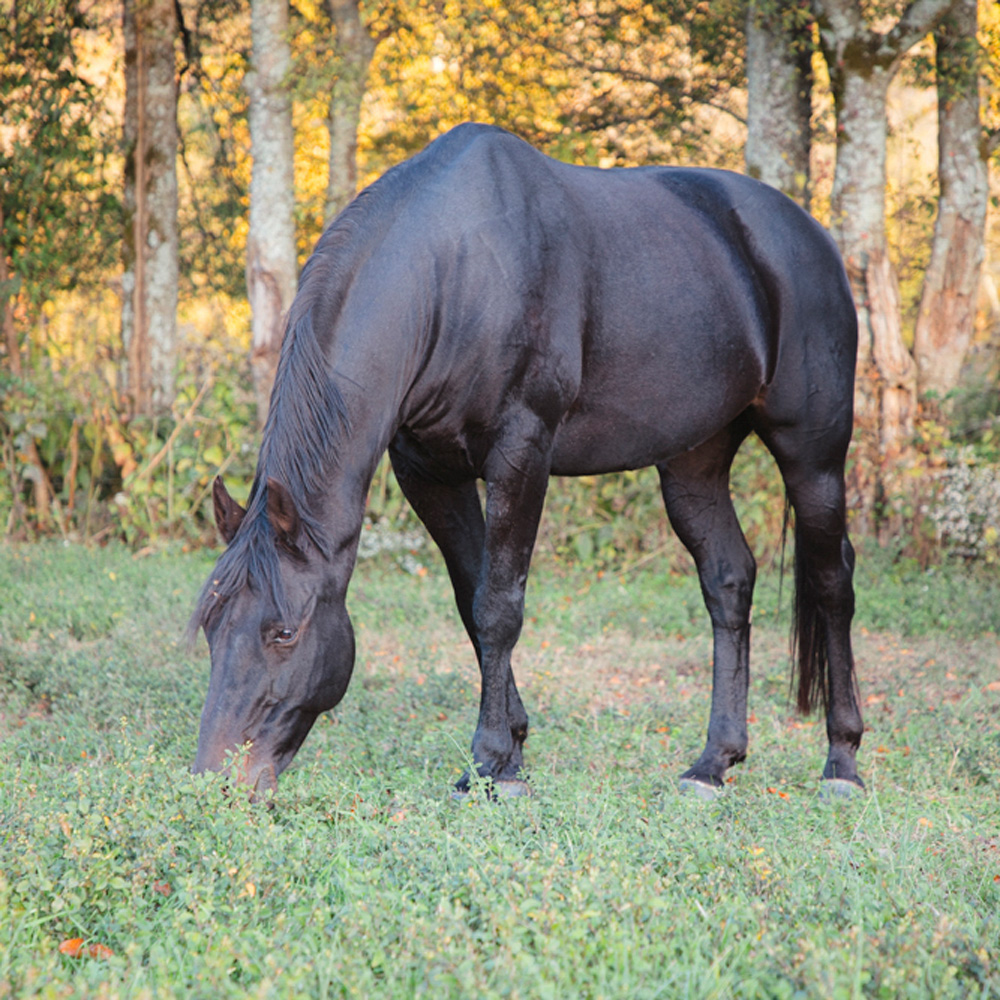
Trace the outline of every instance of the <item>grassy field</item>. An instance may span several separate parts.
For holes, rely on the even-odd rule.
[[[51,545],[0,549],[0,997],[510,997],[533,998],[818,997],[1000,997],[1000,576],[914,568],[860,556],[856,649],[867,728],[861,756],[867,796],[828,804],[816,798],[825,745],[822,722],[795,717],[787,702],[787,622],[774,573],[764,573],[755,610],[750,757],[714,804],[677,795],[676,777],[699,751],[707,719],[710,653],[707,620],[694,578],[645,569],[623,577],[562,570],[543,558],[536,567],[516,669],[533,727],[527,750],[534,796],[492,805],[478,792],[460,804],[447,793],[465,765],[478,702],[478,681],[440,563],[423,552],[418,573],[403,572],[389,556],[361,564],[349,600],[358,634],[359,660],[347,699],[316,725],[268,811],[224,795],[218,779],[188,775],[208,670],[204,642],[190,653],[177,643],[210,557],[167,553],[138,559],[120,548],[88,550]]]

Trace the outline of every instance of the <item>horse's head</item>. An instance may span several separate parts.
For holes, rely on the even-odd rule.
[[[270,478],[266,484],[266,500],[251,505],[249,516],[217,478],[213,492],[217,526],[226,542],[234,542],[220,558],[200,600],[192,623],[203,626],[212,656],[209,690],[202,713],[195,772],[225,769],[230,753],[249,748],[232,775],[258,793],[277,788],[277,778],[294,756],[319,714],[337,705],[346,691],[354,663],[354,634],[344,603],[344,587],[331,582],[328,560],[313,545],[292,496],[282,484]]]

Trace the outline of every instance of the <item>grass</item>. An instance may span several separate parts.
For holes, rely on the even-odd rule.
[[[776,573],[763,573],[755,612],[750,755],[721,799],[709,804],[677,794],[676,777],[701,749],[710,692],[708,623],[695,580],[645,569],[623,577],[563,569],[543,559],[536,567],[516,670],[533,726],[527,750],[534,796],[490,805],[479,791],[462,804],[447,795],[464,765],[476,715],[478,682],[440,563],[422,553],[426,575],[405,574],[389,558],[361,565],[349,601],[358,633],[359,661],[347,699],[318,723],[267,811],[225,794],[217,778],[188,775],[208,669],[203,643],[193,654],[176,644],[210,559],[176,553],[137,558],[120,548],[90,550],[46,545],[0,551],[0,997],[763,997],[1000,997],[1000,581],[952,567],[927,572],[861,554],[856,649],[868,730],[860,756],[869,793],[857,801],[823,804],[815,794],[825,751],[822,722],[795,717],[787,702],[787,612],[779,606]]]

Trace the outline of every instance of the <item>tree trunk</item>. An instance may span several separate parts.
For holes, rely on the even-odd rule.
[[[812,78],[811,63],[812,45],[807,33],[807,25],[796,19],[799,8],[777,5],[774,0],[751,0],[748,7],[746,57],[748,103],[745,157],[747,173],[779,189],[809,209],[810,195],[811,97]]]
[[[125,362],[120,371],[120,391],[129,402],[130,412],[137,412],[143,399],[148,403],[148,391],[143,392],[143,385],[148,386],[148,347],[142,298],[137,292],[142,283],[143,255],[139,252],[143,243],[141,219],[138,209],[142,198],[139,192],[142,173],[139,139],[140,120],[139,107],[139,55],[136,20],[136,0],[125,0],[123,10],[125,100],[123,118],[124,167],[121,303],[121,336]]]
[[[259,426],[264,426],[281,343],[284,319],[296,292],[297,268],[294,221],[294,138],[291,100],[285,84],[292,60],[288,36],[288,0],[252,0],[252,65],[246,81],[250,104],[249,114],[253,162],[250,192],[249,234],[247,244],[247,290],[252,313],[252,344],[251,363]]]
[[[147,74],[144,129],[148,132],[145,147],[147,194],[143,252],[146,256],[145,295],[150,353],[151,399],[153,412],[168,412],[174,400],[177,356],[178,246],[178,192],[176,167],[178,148],[177,117],[177,80],[175,46],[178,30],[174,0],[145,0],[143,38],[148,44]]]
[[[988,167],[980,117],[976,0],[957,0],[935,34],[938,101],[938,177],[940,194],[930,262],[925,275],[914,345],[921,393],[943,397],[957,386],[963,362],[974,332],[978,289],[984,253],[984,235],[988,196]]]
[[[122,335],[126,354],[125,389],[130,399],[132,412],[148,415],[168,411],[174,399],[177,350],[176,317],[178,289],[177,160],[177,95],[175,43],[177,28],[174,0],[126,0],[124,23],[126,51],[126,86],[134,92],[127,95],[125,117],[126,169],[126,225],[124,254]]]
[[[328,182],[324,217],[328,222],[351,201],[357,192],[357,134],[368,71],[375,49],[376,42],[368,33],[361,19],[358,0],[327,0],[328,10],[336,32],[335,42],[338,59],[338,73],[331,92],[328,125],[330,141]]]
[[[840,73],[835,92],[838,99],[838,135],[837,158],[831,202],[832,232],[844,256],[859,316],[857,424],[876,451],[870,458],[877,466],[894,459],[905,441],[912,435],[915,412],[916,369],[903,340],[900,296],[896,273],[888,254],[885,222],[886,148],[886,95],[893,68],[871,67],[869,73]]]
[[[22,371],[19,343],[14,324],[13,302],[16,286],[15,282],[11,279],[7,261],[7,253],[0,241],[0,304],[2,304],[2,316],[3,338],[9,370],[14,376],[20,376]],[[4,225],[3,200],[0,197],[0,234],[2,234]],[[0,178],[0,186],[4,182]]]
[[[20,348],[14,322],[14,309],[13,302],[16,285],[9,272],[6,252],[0,244],[0,301],[2,305],[2,315],[3,337],[10,373],[19,378],[23,373]],[[24,451],[28,464],[34,470],[31,475],[37,521],[39,527],[44,530],[49,526],[51,498],[48,480],[34,439],[29,439]],[[2,204],[0,200],[0,234],[3,230],[4,221]]]
[[[916,366],[903,340],[900,296],[896,274],[888,253],[885,221],[887,90],[904,54],[931,30],[953,0],[915,0],[907,6],[898,22],[883,34],[868,28],[862,8],[853,0],[813,0],[836,108],[837,154],[831,201],[831,230],[846,263],[858,312],[859,330],[855,425],[856,429],[852,489],[859,503],[860,529],[871,530],[879,521],[878,504],[890,500],[896,489],[894,474],[900,456],[912,437],[916,405]]]

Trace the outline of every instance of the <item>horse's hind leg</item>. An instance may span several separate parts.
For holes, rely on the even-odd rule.
[[[847,535],[844,462],[849,425],[837,441],[828,422],[820,434],[798,425],[758,431],[778,462],[795,515],[795,636],[799,670],[798,708],[807,713],[819,702],[825,707],[829,750],[822,777],[836,783],[828,787],[840,790],[864,785],[857,773],[856,756],[864,728],[857,698],[850,633],[854,607],[853,575],[854,554]]]
[[[482,646],[475,623],[474,604],[476,589],[481,579],[486,536],[484,519],[476,483],[473,479],[450,485],[431,480],[417,472],[400,451],[390,449],[394,470],[404,494],[442,552],[453,587],[460,616],[472,643],[481,671],[483,666]],[[518,692],[513,672],[508,666],[506,690],[506,709],[512,747],[506,770],[512,777],[523,767],[523,747],[528,731],[528,717]],[[466,791],[470,785],[467,772],[457,783],[459,790]],[[512,784],[506,791],[517,792],[517,786]]]
[[[713,630],[713,682],[710,717],[705,749],[694,765],[681,776],[682,781],[710,788],[721,788],[727,768],[745,758],[747,746],[747,695],[749,675],[750,613],[756,566],[736,517],[729,491],[729,472],[732,459],[748,430],[739,422],[697,448],[658,466],[662,490],[671,524],[696,561],[703,596],[711,618]]]

